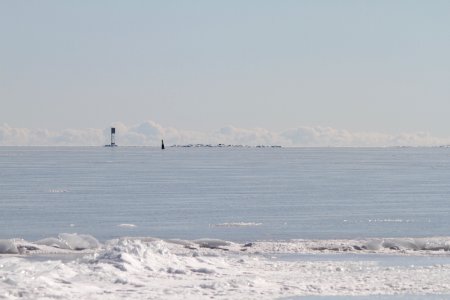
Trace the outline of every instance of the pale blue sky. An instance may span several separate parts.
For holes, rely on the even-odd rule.
[[[19,127],[36,127],[53,129],[90,127],[103,128],[115,121],[134,123],[150,120],[183,129],[204,130],[230,125],[247,128],[256,127],[278,130],[301,126],[328,126],[351,130],[393,133],[417,131],[427,131],[438,136],[450,137],[450,1],[394,1],[318,1],[110,1],[0,1],[0,122]]]

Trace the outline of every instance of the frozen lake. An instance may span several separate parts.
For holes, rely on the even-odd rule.
[[[107,148],[1,147],[0,152],[0,218],[5,226],[0,226],[0,238],[22,237],[28,239],[36,239],[64,232],[74,232],[91,234],[102,240],[125,235],[191,239],[205,237],[239,241],[262,239],[318,238],[322,239],[339,238],[447,236],[450,225],[450,150],[445,148],[225,148],[170,148],[166,149],[125,147]]]

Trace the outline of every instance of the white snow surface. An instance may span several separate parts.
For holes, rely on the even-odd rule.
[[[205,239],[191,241],[181,240],[162,240],[154,238],[123,238],[111,240],[100,244],[91,236],[62,234],[57,238],[32,243],[22,240],[0,240],[0,249],[4,254],[0,255],[0,299],[208,299],[270,299],[301,295],[446,294],[450,294],[450,264],[439,264],[419,266],[385,266],[372,261],[360,260],[328,260],[319,261],[273,259],[280,253],[291,254],[352,253],[409,256],[449,256],[449,237],[422,239],[323,240],[261,241],[243,244],[219,240]],[[63,249],[55,240],[67,242],[68,246]]]

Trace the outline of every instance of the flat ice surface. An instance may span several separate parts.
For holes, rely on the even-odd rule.
[[[123,147],[109,148],[95,147],[67,148],[43,147],[0,147],[0,219],[4,225],[0,227],[0,238],[22,238],[35,240],[65,232],[90,234],[101,240],[128,235],[191,239],[205,237],[241,241],[300,238],[317,239],[385,237],[447,236],[450,225],[450,148],[312,148],[168,148],[163,151],[156,148]]]
[[[135,147],[100,148],[0,147],[0,299],[124,299],[169,299],[173,298],[264,299],[326,296],[363,297],[354,299],[442,299],[450,295],[450,199],[450,148],[289,149],[281,148],[168,148],[164,151],[155,148]],[[158,238],[124,238],[124,236],[146,237],[153,236]]]

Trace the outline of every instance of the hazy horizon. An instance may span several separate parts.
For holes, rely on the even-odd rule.
[[[319,126],[303,126],[277,131],[270,130],[263,128],[239,128],[231,125],[207,131],[198,131],[188,130],[167,126],[151,121],[146,121],[136,124],[126,124],[122,122],[114,122],[110,125],[116,127],[116,141],[118,145],[127,146],[159,146],[162,138],[167,145],[208,144],[247,145],[251,146],[262,145],[277,145],[287,147],[380,147],[403,146],[441,146],[450,144],[450,139],[437,137],[424,132],[403,133],[395,135],[378,132],[362,132]],[[98,128],[86,128],[53,130],[38,128],[19,128],[4,124],[0,126],[0,146],[97,146],[109,143],[110,135],[110,127]]]

